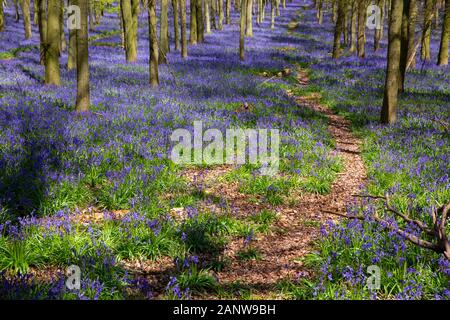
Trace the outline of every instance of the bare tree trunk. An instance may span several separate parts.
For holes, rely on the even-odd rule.
[[[37,0],[38,4],[38,12],[39,18],[38,20],[39,24],[38,24],[40,40],[40,63],[41,65],[45,65],[46,52],[47,40],[47,19],[46,15],[47,7],[47,1],[45,0]]]
[[[196,4],[196,0],[190,0],[190,44],[197,44],[197,23]]]
[[[47,37],[45,65],[45,83],[58,86],[61,84],[60,75],[60,69],[59,58],[60,54],[59,50],[60,38],[60,23],[59,19],[60,15],[60,10],[61,0],[48,0],[48,14],[47,33]]]
[[[19,0],[13,0],[15,11],[15,22],[18,22],[20,20],[19,7]]]
[[[231,0],[226,0],[226,23],[227,25],[231,24],[231,18],[230,14],[231,8]]]
[[[148,14],[149,36],[149,67],[150,83],[151,87],[157,87],[159,84],[159,76],[158,72],[159,52],[157,34],[157,28],[156,5],[156,0],[149,0],[148,7]],[[181,8],[182,24],[182,34],[183,42],[182,40],[183,47],[186,51],[187,42],[186,44],[186,0],[181,0],[180,3],[185,9]]]
[[[37,26],[39,22],[38,11],[39,10],[38,7],[38,0],[34,0],[33,4],[34,6],[33,23],[36,27]],[[0,8],[2,5],[3,4],[0,4]],[[2,2],[1,0],[0,2]]]
[[[219,30],[223,30],[223,21],[224,15],[223,4],[223,0],[218,0],[218,12],[219,10],[218,28]]]
[[[363,58],[365,57],[365,49],[366,37],[365,33],[367,9],[367,5],[366,0],[358,0],[358,41],[357,43],[358,57]]]
[[[172,0],[173,17],[174,21],[174,36],[175,46],[175,50],[180,50],[180,46],[179,27],[179,23],[178,6],[178,2],[181,0]]]
[[[358,10],[358,0],[353,0],[352,5],[351,24],[351,28],[350,26],[351,32],[350,48],[349,50],[351,53],[356,51],[357,49],[357,30]]]
[[[77,0],[80,8],[80,29],[76,30],[77,46],[77,88],[76,111],[79,113],[88,111],[90,104],[90,89],[89,70],[88,37],[88,20],[89,0]]]
[[[246,14],[246,31],[245,35],[249,37],[252,37],[253,35],[252,20],[252,16],[253,0],[247,0],[246,3],[247,3]]]
[[[121,0],[121,11],[124,34],[126,59],[127,62],[136,62],[137,57],[136,43],[133,38],[134,33],[133,28],[133,21],[131,4],[131,0]]]
[[[62,3],[60,13],[60,25],[61,23],[60,30],[60,52],[66,52],[67,48],[67,44],[65,36],[64,23],[64,3],[62,0]]]
[[[406,68],[408,57],[408,25],[409,21],[408,17],[408,13],[410,5],[410,0],[403,0],[402,24],[401,31],[401,49],[399,66],[398,89],[399,93],[404,93],[404,84],[406,73]]]
[[[133,46],[135,49],[136,61],[137,59],[138,37],[138,19],[140,11],[140,0],[131,0],[131,5],[132,25],[132,36]]]
[[[275,12],[276,0],[270,0],[271,6],[271,29],[274,29],[275,27]]]
[[[336,22],[334,34],[334,41],[332,57],[335,59],[339,58],[341,54],[341,36],[343,31],[343,27],[345,10],[344,5],[345,7],[345,1],[343,0],[337,0],[337,13],[338,11]]]
[[[332,22],[335,23],[337,22],[338,12],[338,0],[332,0]]]
[[[186,9],[187,3],[186,5],[186,0],[178,0],[179,6],[180,4],[181,25],[181,54],[183,58],[187,58],[188,54],[187,49],[187,24]]]
[[[380,13],[381,15],[380,19],[381,21],[380,26],[381,28],[375,30],[374,41],[374,51],[375,51],[379,50],[383,32],[384,24],[385,4],[385,0],[378,0],[377,4],[379,7],[381,11]]]
[[[168,27],[168,0],[161,0],[160,24],[160,30],[159,53],[159,64],[163,64],[167,63],[167,55],[169,51]]]
[[[241,1],[240,20],[240,33],[239,50],[240,60],[244,62],[245,56],[245,47],[244,49],[245,41],[244,36],[245,32],[246,22],[246,10],[248,9],[247,2],[247,1],[251,2],[253,0],[239,0]]]
[[[20,1],[22,12],[24,23],[25,38],[28,39],[30,39],[32,35],[31,27],[30,10],[30,0],[20,0]]]
[[[4,13],[3,4],[3,0],[0,0],[0,31],[1,33],[4,29]]]
[[[211,32],[211,26],[210,9],[210,1],[212,0],[205,0],[205,16],[206,30],[206,34],[210,34]]]
[[[196,0],[196,8],[197,26],[197,40],[199,43],[204,41],[204,30],[203,13],[202,0]]]
[[[403,0],[392,0],[389,28],[389,38],[387,62],[386,79],[385,83],[383,105],[381,113],[381,122],[387,124],[395,123],[397,118],[396,112],[398,96],[399,67],[400,63],[401,45],[402,11],[403,13]]]
[[[424,17],[422,37],[421,45],[422,43],[421,54],[421,59],[427,61],[431,59],[430,46],[431,32],[432,26],[433,4],[433,0],[425,0],[424,11]]]
[[[446,0],[445,3],[445,13],[443,22],[442,26],[442,30],[438,60],[438,65],[441,66],[448,65],[449,56],[448,51],[449,47],[450,29],[450,0]]]
[[[416,39],[415,34],[417,17],[418,13],[417,0],[409,0],[408,17],[408,34],[407,57],[407,63],[411,60],[410,67],[415,69],[416,63]],[[405,73],[407,67],[405,65]]]

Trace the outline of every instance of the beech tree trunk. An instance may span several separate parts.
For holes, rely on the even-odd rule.
[[[173,17],[174,21],[174,36],[175,46],[175,50],[180,50],[180,46],[179,27],[179,23],[178,6],[178,2],[181,0],[172,0]]]
[[[30,0],[20,0],[20,4],[21,6],[23,19],[24,25],[25,37],[26,39],[30,39],[32,35],[31,27],[30,12]],[[4,0],[0,0],[2,1]]]
[[[358,57],[363,58],[365,57],[365,49],[366,37],[365,33],[367,9],[366,0],[357,0],[358,2],[358,39],[357,43]]]
[[[67,66],[68,70],[72,70],[72,69],[76,68],[77,52],[77,46],[76,29],[71,29],[73,30],[69,30],[69,38],[68,59],[68,64]],[[74,5],[76,4],[76,0],[71,0],[69,5]],[[46,1],[44,0],[40,0],[44,2]]]
[[[196,3],[196,9],[197,25],[197,40],[199,43],[204,41],[204,30],[203,13],[202,0],[197,0]],[[191,0],[194,1],[196,0]]]
[[[47,19],[46,15],[47,7],[47,1],[45,0],[37,0],[38,2],[38,17],[39,15],[38,24],[40,40],[40,63],[41,65],[45,65],[46,54],[47,42]]]
[[[167,63],[167,54],[169,51],[168,27],[168,0],[161,0],[160,26],[160,33],[159,52],[160,50],[159,59],[159,64],[163,64]]]
[[[344,23],[345,7],[344,9],[345,4],[345,0],[337,0],[337,16],[334,34],[334,42],[332,56],[334,59],[338,59],[340,57],[341,53],[341,36],[343,31]]]
[[[380,13],[381,15],[380,19],[381,21],[381,28],[375,30],[374,39],[374,51],[375,51],[379,50],[380,46],[380,42],[382,38],[383,34],[384,23],[385,7],[385,0],[378,0],[377,4],[379,7],[381,11]]]
[[[137,58],[137,52],[136,43],[133,38],[134,38],[133,21],[131,2],[130,0],[121,0],[121,8],[124,36],[126,59],[127,62],[135,62]]]
[[[77,88],[76,111],[79,112],[85,112],[89,110],[90,102],[90,89],[88,51],[88,18],[89,0],[77,0],[80,10],[80,29],[76,30],[77,54]]]
[[[156,0],[149,0],[148,5],[148,15],[149,37],[149,67],[150,83],[151,87],[157,87],[159,84],[159,80],[158,67],[159,59],[158,57],[159,53],[157,33],[157,28],[156,5]],[[184,25],[182,21],[182,30],[184,28],[184,40],[186,40],[186,0],[180,0],[180,3],[184,3],[184,11],[181,7],[182,20],[184,15]],[[182,41],[184,48],[187,46],[186,41]],[[182,32],[182,38],[183,36],[183,30]]]
[[[246,31],[245,35],[249,37],[253,37],[252,18],[253,0],[247,0],[246,3],[247,3],[246,12]]]
[[[205,16],[206,30],[206,34],[210,34],[211,32],[211,26],[210,9],[210,1],[212,0],[205,0]]]
[[[358,2],[357,0],[353,0],[352,6],[351,21],[351,25],[350,29],[351,34],[350,41],[350,48],[349,50],[351,53],[356,51],[357,49],[357,30],[358,10]]]
[[[48,0],[48,13],[47,32],[47,36],[45,64],[45,83],[58,86],[61,84],[60,75],[60,69],[59,58],[60,54],[59,50],[60,44],[60,23],[59,19],[60,15],[60,10],[61,0]]]
[[[219,16],[218,21],[218,28],[219,30],[223,30],[223,21],[224,15],[223,4],[223,0],[218,0],[218,12]]]
[[[4,1],[0,0],[0,31],[1,33],[4,29],[4,15],[3,2]]]
[[[239,50],[240,60],[244,62],[245,56],[245,47],[244,49],[245,42],[244,33],[245,35],[246,21],[246,12],[248,8],[247,3],[247,1],[251,2],[253,0],[240,0],[241,1],[240,16],[240,33]]]
[[[178,0],[179,6],[180,4],[181,25],[181,54],[183,58],[187,58],[188,54],[187,47],[187,26],[186,7],[187,5],[186,0]]]
[[[381,122],[387,124],[395,123],[397,118],[396,112],[398,96],[399,74],[401,47],[401,30],[402,26],[403,0],[392,0],[392,2],[389,26],[389,39],[387,61],[387,65],[383,104],[381,115]]]
[[[431,59],[430,46],[431,32],[432,26],[433,4],[433,0],[425,0],[424,9],[424,18],[422,34],[422,38],[421,45],[422,43],[421,54],[421,59],[427,61]]]
[[[196,4],[196,0],[190,0],[190,44],[197,44],[197,23]]]
[[[446,0],[445,3],[445,12],[444,19],[442,25],[442,30],[438,60],[438,65],[442,66],[447,65],[448,65],[449,56],[448,51],[449,47],[450,29],[450,0]]]

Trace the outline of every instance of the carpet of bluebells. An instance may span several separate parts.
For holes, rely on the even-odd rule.
[[[286,197],[295,187],[311,192],[327,193],[341,163],[332,154],[333,142],[327,130],[326,117],[297,107],[285,89],[292,89],[292,79],[267,79],[259,76],[263,72],[276,72],[286,66],[310,67],[312,76],[310,90],[321,91],[325,103],[353,120],[355,130],[365,141],[364,155],[369,173],[368,194],[392,193],[393,204],[426,220],[432,207],[450,199],[449,178],[450,166],[448,136],[432,119],[439,118],[449,122],[449,70],[429,64],[407,75],[407,91],[401,98],[398,124],[389,128],[377,125],[384,76],[386,45],[376,54],[369,49],[365,61],[350,56],[337,61],[331,61],[332,26],[328,18],[323,26],[317,26],[309,2],[293,1],[277,19],[277,29],[270,30],[268,21],[254,28],[254,37],[246,40],[246,61],[240,63],[238,53],[238,14],[232,14],[232,25],[206,36],[205,43],[189,47],[189,58],[185,61],[173,49],[168,56],[169,64],[160,68],[160,88],[150,89],[148,83],[148,33],[146,12],[140,18],[138,62],[126,65],[120,42],[118,13],[108,12],[90,36],[92,112],[80,117],[73,110],[76,91],[75,72],[62,69],[62,87],[43,86],[43,67],[39,65],[38,34],[34,27],[32,40],[24,41],[22,22],[14,23],[11,8],[6,9],[6,30],[0,34],[0,124],[0,297],[7,299],[97,299],[150,298],[187,299],[206,291],[222,297],[233,297],[232,293],[224,292],[210,270],[219,270],[225,263],[218,254],[226,242],[239,237],[248,242],[264,225],[261,219],[236,218],[232,215],[219,215],[199,209],[202,193],[192,189],[180,174],[184,170],[169,160],[171,147],[170,135],[177,127],[192,130],[193,122],[202,120],[205,129],[214,127],[224,132],[229,127],[262,128],[279,128],[281,133],[281,176],[259,178],[255,165],[236,169],[243,183],[270,203],[274,192]],[[450,265],[437,255],[414,247],[367,219],[363,222],[355,221],[324,225],[316,254],[307,257],[305,263],[317,271],[312,279],[299,275],[298,281],[282,283],[275,290],[286,297],[327,299],[380,298],[416,299],[449,297]],[[147,259],[158,261],[167,257],[174,261],[159,287],[126,267],[133,261]],[[367,265],[378,265],[382,271],[382,288],[374,293],[366,288]],[[82,274],[80,290],[67,290],[65,268],[71,264],[79,265]],[[377,202],[367,201],[349,208],[349,212],[369,213],[383,209]],[[75,218],[90,210],[102,212],[102,222],[81,222]],[[179,207],[187,208],[187,219],[179,219],[168,213]],[[288,32],[287,26],[292,19],[298,19],[301,25]],[[243,102],[253,105],[251,112],[239,112]],[[232,205],[217,198],[218,205],[233,212]],[[216,261],[202,261],[205,254],[216,256]],[[117,211],[129,212],[121,219],[114,218]],[[61,65],[66,66],[68,55],[62,54]]]

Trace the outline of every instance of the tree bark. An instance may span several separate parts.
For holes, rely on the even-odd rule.
[[[384,25],[385,5],[385,0],[378,0],[377,4],[379,7],[381,11],[380,13],[381,15],[380,19],[381,21],[380,25],[381,27],[380,29],[376,29],[375,31],[374,38],[374,51],[378,51],[380,47],[380,43],[382,38]]]
[[[136,43],[133,38],[134,33],[133,28],[133,20],[131,4],[131,0],[121,0],[121,7],[122,19],[124,34],[125,45],[126,61],[129,62],[135,62],[137,58],[137,52]]]
[[[46,15],[47,7],[47,1],[45,0],[37,0],[38,2],[38,17],[39,15],[38,24],[40,40],[40,63],[41,65],[45,65],[46,54],[47,44],[47,19]]]
[[[418,13],[417,0],[409,0],[408,15],[408,33],[407,56],[407,62],[411,60],[410,67],[415,69],[416,63],[416,39],[415,34],[417,17]],[[405,72],[407,67],[405,66]]]
[[[350,48],[349,50],[351,53],[356,51],[357,49],[357,30],[358,10],[358,0],[353,0],[352,4],[351,23],[351,28],[350,26],[351,31],[350,44]]]
[[[211,26],[210,9],[210,1],[212,0],[205,0],[205,16],[206,30],[206,34],[210,34],[211,32]]]
[[[179,23],[178,6],[178,2],[182,0],[172,0],[173,17],[174,21],[174,36],[175,46],[175,50],[180,50],[180,44],[179,27]]]
[[[450,0],[446,0],[445,3],[445,12],[444,19],[442,25],[442,30],[438,60],[438,65],[441,66],[448,65],[449,56],[448,51],[449,47],[450,29]]]
[[[402,14],[403,12],[403,0],[392,0],[389,28],[389,38],[387,62],[386,78],[385,83],[383,105],[381,113],[381,122],[387,124],[395,123],[397,118],[396,112],[398,96],[399,67],[400,63],[401,43]]]
[[[15,11],[15,22],[18,22],[20,20],[19,7],[19,0],[13,0]]]
[[[190,44],[197,44],[197,23],[196,4],[196,0],[190,0]]]
[[[337,59],[340,57],[341,53],[341,36],[343,31],[345,8],[344,9],[345,4],[345,0],[337,0],[337,16],[334,34],[334,42],[332,55],[333,59]]]
[[[61,0],[48,0],[48,11],[47,34],[46,54],[45,63],[46,61],[45,70],[45,83],[58,86],[61,84],[60,75],[60,69],[59,58],[60,54],[59,49],[60,45],[60,23],[59,19],[60,15],[60,10]]]
[[[218,28],[219,30],[223,30],[223,21],[224,15],[223,4],[223,0],[218,0],[218,16],[219,14],[218,21]]]
[[[252,37],[253,35],[252,20],[252,16],[253,0],[247,0],[246,3],[247,3],[246,12],[246,31],[245,35],[248,37]]]
[[[21,10],[22,8],[22,13],[24,24],[25,37],[26,39],[30,39],[32,35],[31,27],[30,10],[30,0],[20,0]]]
[[[239,50],[240,60],[244,62],[245,56],[245,47],[244,49],[245,41],[244,37],[246,25],[246,11],[248,10],[247,1],[251,2],[253,0],[239,0],[241,1],[240,20],[240,33]]]
[[[181,54],[183,58],[187,58],[188,54],[187,47],[187,24],[186,9],[187,3],[186,5],[186,0],[178,0],[179,6],[180,4],[181,25]]]
[[[358,2],[358,39],[357,43],[358,57],[363,58],[365,57],[365,49],[366,37],[365,33],[367,9],[367,5],[366,0],[357,0]]]
[[[226,0],[226,23],[227,25],[231,24],[231,18],[230,14],[231,8],[231,0]]]
[[[69,38],[68,59],[68,64],[67,66],[68,70],[72,70],[72,69],[76,68],[77,52],[77,40],[76,31],[77,30],[73,29],[69,31]],[[76,1],[74,0],[70,0],[70,5],[76,5]],[[46,1],[44,0],[40,0],[44,2]]]
[[[77,88],[76,111],[79,113],[88,111],[90,104],[90,89],[89,70],[88,37],[88,13],[89,7],[88,0],[77,0],[80,10],[80,29],[76,30],[77,54]]]
[[[431,59],[430,46],[431,32],[432,26],[433,4],[433,0],[425,0],[424,9],[424,18],[421,45],[422,43],[421,54],[421,59],[427,61]]]
[[[270,0],[271,6],[271,29],[274,29],[275,27],[275,7],[276,3],[274,2],[277,0]]]
[[[204,30],[203,13],[202,0],[198,0],[196,1],[196,5],[197,29],[197,40],[199,43],[204,41]],[[194,1],[196,0],[192,0]]]
[[[4,13],[3,4],[3,0],[0,0],[0,31],[1,33],[4,29]]]
[[[408,23],[409,25],[408,13],[410,5],[410,0],[403,0],[402,24],[401,29],[401,49],[399,67],[398,89],[399,93],[404,93],[404,84],[406,73],[406,68],[408,57]]]
[[[39,11],[38,6],[38,0],[34,0],[33,4],[34,6],[33,23],[36,27],[37,26],[39,22],[38,9]],[[3,4],[0,4],[0,8],[2,5]],[[2,2],[1,0],[0,2]]]
[[[151,87],[157,87],[159,84],[158,66],[159,58],[158,59],[159,52],[157,34],[157,28],[156,5],[156,0],[149,0],[148,7],[148,14],[149,36],[149,67],[150,83]],[[184,22],[186,22],[186,0],[181,0],[180,3],[183,2],[184,6],[184,10],[181,10],[182,20],[184,15]],[[182,29],[184,29],[184,39],[186,39],[186,23],[182,24]],[[184,47],[186,46],[186,41],[183,41]],[[183,30],[182,35],[183,37]]]
[[[159,64],[163,64],[167,63],[167,54],[169,51],[168,27],[168,0],[161,0],[160,24],[160,28],[159,55]]]
[[[62,2],[60,13],[60,25],[61,23],[60,30],[60,52],[66,52],[67,48],[67,44],[65,36],[64,23],[64,2]]]

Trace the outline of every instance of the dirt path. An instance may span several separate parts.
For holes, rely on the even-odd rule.
[[[338,175],[329,194],[324,195],[312,194],[303,194],[295,206],[285,204],[275,207],[278,217],[269,234],[261,236],[253,241],[252,246],[261,253],[261,259],[242,261],[236,259],[236,253],[244,247],[242,239],[234,241],[227,246],[224,255],[229,258],[231,262],[224,270],[217,274],[222,287],[226,288],[237,281],[258,296],[275,298],[271,294],[275,284],[283,279],[293,279],[300,275],[307,276],[311,273],[305,268],[299,258],[311,252],[314,247],[313,242],[318,238],[320,231],[320,224],[330,219],[337,219],[325,211],[345,212],[347,205],[353,201],[352,195],[357,194],[366,181],[366,171],[360,153],[361,141],[353,135],[349,127],[349,122],[326,107],[320,104],[320,97],[317,93],[309,96],[299,96],[295,97],[300,108],[308,108],[326,115],[329,121],[329,131],[336,143],[335,154],[343,160],[343,170]],[[249,203],[245,196],[237,191],[237,185],[217,183],[217,178],[228,171],[219,167],[217,172],[213,169],[205,174],[197,174],[194,180],[199,181],[205,186],[208,193],[220,195],[228,200],[237,209],[238,215],[249,215],[264,208],[263,204]],[[301,69],[297,71],[298,86],[307,86],[309,82],[307,73]]]

